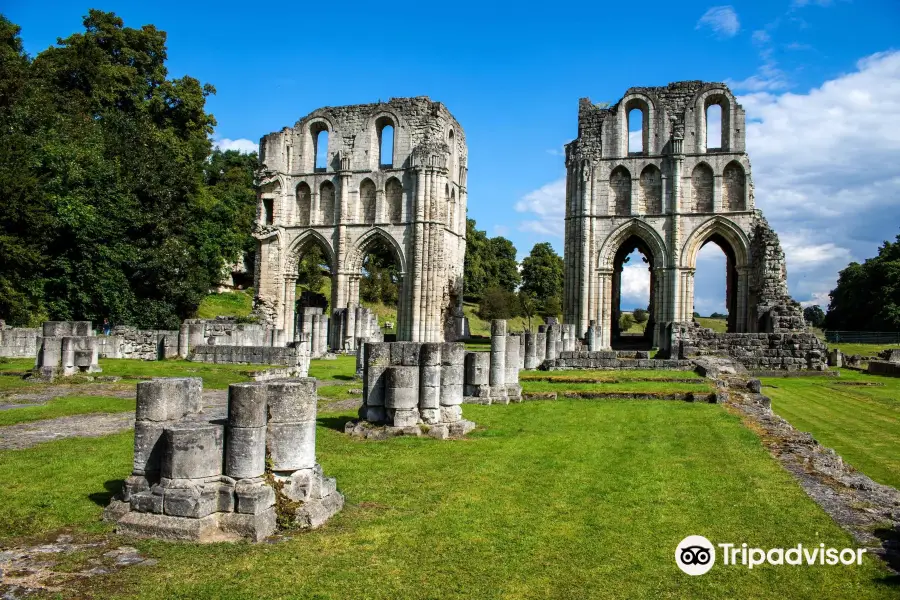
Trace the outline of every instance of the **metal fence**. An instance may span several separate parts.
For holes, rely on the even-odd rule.
[[[825,332],[827,342],[837,343],[841,342],[846,343],[883,344],[900,344],[900,332],[871,332],[849,331],[834,331],[830,330]]]

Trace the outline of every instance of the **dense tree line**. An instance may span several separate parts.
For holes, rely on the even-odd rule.
[[[65,38],[32,59],[24,53],[17,26],[0,16],[0,317],[15,325],[35,325],[45,319],[109,319],[146,327],[176,327],[181,319],[192,314],[205,293],[222,278],[224,266],[253,248],[249,235],[255,208],[254,171],[256,157],[230,152],[212,152],[210,138],[216,120],[205,111],[205,100],[215,89],[189,76],[169,79],[166,68],[166,34],[149,25],[129,29],[115,14],[92,10],[84,20],[84,32]]]
[[[825,328],[836,330],[869,331],[900,331],[900,234],[894,242],[886,241],[879,249],[877,256],[867,259],[861,264],[853,262],[840,272],[837,285],[830,293],[830,303],[824,321]]]

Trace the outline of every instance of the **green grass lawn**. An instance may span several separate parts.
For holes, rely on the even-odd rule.
[[[694,379],[704,382],[704,378],[693,371],[659,370],[642,369],[640,370],[604,371],[594,370],[538,371],[520,371],[520,382],[531,380],[540,380],[551,379],[562,382],[575,379],[589,379],[610,382],[616,381],[637,380]]]
[[[876,481],[900,488],[900,379],[863,374],[843,369],[839,379],[799,378],[765,379],[763,393],[771,397],[774,411],[800,430],[811,432],[820,443],[835,450],[850,464]],[[875,383],[884,385],[868,386],[842,385],[846,383]]]
[[[553,392],[576,391],[618,392],[651,393],[668,392],[677,393],[696,392],[700,393],[714,391],[712,385],[699,380],[695,383],[671,382],[664,383],[648,381],[628,381],[605,383],[567,383],[563,381],[527,381],[520,381],[524,392]]]
[[[120,376],[127,381],[150,377],[202,377],[205,388],[214,389],[225,389],[231,383],[250,381],[249,372],[273,368],[271,365],[247,365],[215,364],[195,362],[180,359],[159,361],[145,361],[130,359],[102,359],[98,362],[102,370],[102,375]]]
[[[128,412],[135,410],[135,401],[131,399],[103,396],[67,396],[65,397],[57,397],[42,405],[23,407],[5,410],[0,410],[0,426],[4,426],[16,424],[79,414]]]
[[[335,359],[331,360],[316,359],[310,361],[309,377],[325,380],[339,380],[350,381],[355,380],[356,360],[355,356],[349,355],[338,355]]]
[[[723,333],[727,331],[727,321],[723,319],[716,319],[701,317],[695,317],[694,320],[698,322],[703,327],[711,329],[717,332]]]
[[[253,291],[239,291],[211,294],[204,297],[199,306],[196,314],[197,318],[211,319],[220,316],[245,317],[249,316],[252,310]]]
[[[883,350],[891,348],[900,348],[898,345],[884,344],[841,343],[828,343],[829,349],[840,349],[843,354],[849,355],[876,356]]]
[[[701,534],[716,542],[748,543],[765,548],[797,545],[852,546],[852,541],[803,492],[738,419],[715,405],[662,402],[608,402],[558,401],[499,406],[464,406],[464,414],[482,427],[463,441],[399,438],[374,443],[349,439],[337,430],[350,413],[320,415],[317,446],[318,459],[346,495],[347,507],[321,530],[291,535],[276,544],[194,544],[127,540],[159,563],[92,578],[82,584],[92,597],[139,598],[585,598],[896,598],[896,588],[884,582],[888,573],[872,558],[859,567],[717,567],[700,578],[678,572],[673,559],[675,545],[688,534]],[[8,543],[23,535],[38,535],[66,527],[93,532],[109,528],[97,522],[109,489],[131,471],[131,435],[126,433],[96,439],[69,439],[0,455],[0,539]]]

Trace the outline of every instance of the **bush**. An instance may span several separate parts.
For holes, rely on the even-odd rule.
[[[622,332],[626,332],[634,325],[636,321],[633,315],[629,313],[625,313],[620,316],[619,324],[620,322],[620,329]]]
[[[643,324],[649,320],[649,311],[642,309],[635,309],[632,314],[636,323]]]

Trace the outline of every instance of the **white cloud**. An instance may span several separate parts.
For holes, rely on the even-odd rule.
[[[697,23],[696,29],[701,29],[707,27],[720,37],[733,37],[740,31],[740,25],[738,17],[732,6],[716,6],[707,10]]]
[[[633,265],[624,265],[621,278],[621,293],[622,299],[621,306],[626,310],[633,305],[637,307],[645,307],[648,303],[650,287],[650,273],[646,264],[637,264]]]
[[[900,52],[884,52],[860,60],[855,71],[839,76],[808,92],[775,94],[760,92],[738,97],[747,114],[747,146],[753,165],[756,202],[780,236],[786,254],[791,292],[801,301],[828,305],[827,292],[835,286],[838,271],[853,260],[860,261],[875,254],[882,241],[895,238],[900,222],[900,162],[896,161],[900,150]]]
[[[223,151],[234,150],[247,154],[258,151],[258,143],[244,138],[234,140],[226,138],[213,141],[213,146]]]

